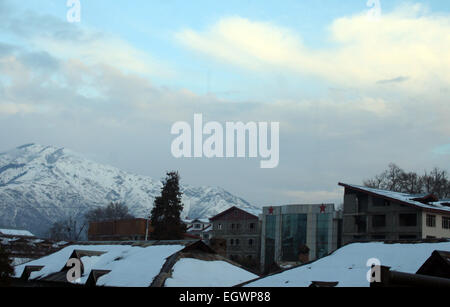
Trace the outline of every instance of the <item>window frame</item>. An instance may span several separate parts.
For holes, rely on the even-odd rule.
[[[386,227],[386,222],[387,218],[385,214],[380,214],[376,215],[373,215],[372,218],[372,227],[375,228],[381,228]],[[383,217],[383,223],[378,224],[379,220],[376,219],[379,218],[380,218]],[[375,223],[376,222],[378,223]]]
[[[417,213],[400,213],[398,216],[398,223],[399,227],[417,227],[418,224],[417,219]],[[402,224],[402,220],[401,217],[404,216],[413,216],[413,214],[415,218],[415,222],[414,225],[406,223],[404,224]]]
[[[428,214],[426,216],[426,226],[430,228],[436,228],[436,215]]]
[[[442,216],[442,229],[446,229],[450,230],[450,217],[448,216]]]

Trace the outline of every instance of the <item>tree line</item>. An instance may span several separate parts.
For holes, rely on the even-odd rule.
[[[405,171],[394,163],[391,163],[386,170],[370,179],[364,181],[364,185],[368,187],[392,191],[413,194],[433,194],[441,199],[450,199],[450,179],[447,171],[436,167],[429,171],[425,171],[421,174],[414,172]]]

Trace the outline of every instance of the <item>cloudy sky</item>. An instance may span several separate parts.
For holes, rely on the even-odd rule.
[[[194,185],[220,186],[256,205],[303,203],[342,202],[342,192],[337,182],[358,183],[380,172],[393,162],[408,170],[422,171],[435,166],[448,169],[450,156],[450,1],[434,1],[408,2],[392,0],[381,0],[381,16],[369,19],[367,1],[230,0],[226,1],[194,0],[187,1],[163,0],[129,1],[81,0],[81,23],[68,23],[66,0],[0,0],[0,152],[28,143],[35,143],[65,147],[84,154],[91,159],[116,166],[129,172],[161,178],[166,170],[179,170],[184,182]],[[193,122],[194,113],[202,113],[205,121],[276,121],[280,122],[280,165],[274,169],[259,169],[260,159],[174,159],[171,153],[171,126],[177,121]]]

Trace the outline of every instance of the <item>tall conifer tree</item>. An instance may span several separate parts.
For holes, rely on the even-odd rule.
[[[180,190],[179,181],[180,178],[178,172],[168,172],[166,178],[163,182],[163,186],[161,190],[161,196],[155,198],[154,206],[151,212],[151,223],[153,228],[152,239],[159,240],[173,240],[182,239],[186,230],[185,226],[181,220],[181,213],[183,209],[183,205],[181,199],[182,194]]]

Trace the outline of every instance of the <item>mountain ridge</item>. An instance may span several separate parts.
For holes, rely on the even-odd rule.
[[[31,143],[20,146],[0,154],[0,226],[27,229],[39,235],[44,235],[52,223],[65,218],[72,217],[80,221],[85,212],[93,208],[106,206],[109,202],[118,201],[124,203],[135,217],[144,217],[148,215],[153,205],[154,198],[160,195],[161,182],[146,176],[132,174],[111,166],[95,162],[85,158],[81,155],[68,149]],[[189,185],[181,184],[184,208],[182,216],[192,218],[208,218],[230,207],[235,206],[255,214],[259,213],[260,209],[241,198],[233,195],[220,187],[194,187]]]

